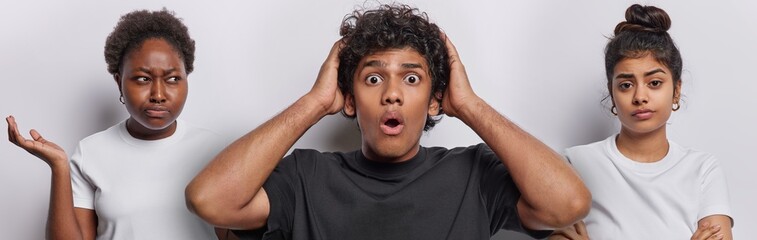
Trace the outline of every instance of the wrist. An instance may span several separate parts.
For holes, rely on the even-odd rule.
[[[323,99],[323,97],[319,96],[317,93],[309,92],[296,101],[295,104],[303,108],[309,110],[306,112],[322,116],[328,115],[328,110],[329,106]]]
[[[469,100],[465,101],[456,108],[457,117],[462,121],[467,124],[479,117],[484,109],[482,108],[488,107],[488,104],[482,99],[475,95],[473,95]]]
[[[68,174],[70,170],[70,168],[69,163],[67,158],[63,158],[65,159],[52,159],[49,161],[47,161],[53,173],[57,173],[56,172]]]

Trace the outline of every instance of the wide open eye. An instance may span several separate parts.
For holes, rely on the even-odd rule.
[[[377,75],[370,75],[366,77],[365,82],[369,85],[377,85],[383,82],[383,78],[382,80],[381,77]]]
[[[414,74],[409,74],[402,80],[409,84],[414,85],[418,84],[420,81],[420,77],[418,75]]]

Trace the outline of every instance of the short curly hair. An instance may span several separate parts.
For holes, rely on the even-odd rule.
[[[145,40],[157,38],[162,39],[171,44],[184,62],[186,72],[190,74],[193,70],[193,66],[195,46],[195,41],[191,39],[187,28],[173,12],[164,8],[159,11],[138,10],[123,15],[114,29],[107,38],[104,49],[104,53],[108,72],[112,74],[117,74],[122,66],[124,58],[132,51],[140,47]]]
[[[340,31],[344,45],[339,54],[338,83],[342,93],[353,94],[353,79],[358,64],[364,56],[387,49],[398,49],[410,47],[424,57],[429,67],[429,74],[432,79],[432,91],[429,97],[441,102],[443,94],[449,80],[449,66],[447,50],[439,27],[429,21],[427,14],[407,5],[383,5],[373,10],[356,10],[344,18]],[[427,116],[424,132],[430,129],[441,119],[431,116]],[[352,119],[356,116],[346,116]]]

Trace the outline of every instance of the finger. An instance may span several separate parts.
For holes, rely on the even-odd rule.
[[[44,144],[48,142],[41,136],[41,135],[37,130],[33,129],[31,129],[30,132],[31,137],[36,141]]]
[[[9,139],[10,141],[18,146],[20,146],[21,143],[26,141],[26,139],[19,133],[17,125],[14,118],[12,116],[8,119],[9,129]]]
[[[574,225],[578,234],[582,236],[588,236],[588,234],[585,223],[583,221],[579,221]]]
[[[450,65],[461,62],[457,51],[456,48],[449,38],[446,34],[442,32],[442,37],[445,42],[445,46],[447,50],[449,59]]]
[[[724,233],[720,233],[719,234],[715,234],[711,237],[707,239],[714,240],[722,240],[724,237]]]
[[[716,239],[711,237],[713,237],[721,230],[720,225],[709,226],[711,225],[707,224],[706,224],[701,227],[697,229],[697,230],[692,237],[692,240],[697,240]]]
[[[7,127],[8,140],[11,142],[13,142],[13,130],[11,126],[11,120],[12,116],[8,116],[10,117],[6,117]]]
[[[563,229],[562,234],[568,238],[569,239],[580,239],[580,237],[575,228],[573,227],[575,226],[570,226]]]
[[[337,67],[339,63],[339,54],[344,45],[342,38],[334,43],[331,49],[327,58],[326,63],[336,64]]]

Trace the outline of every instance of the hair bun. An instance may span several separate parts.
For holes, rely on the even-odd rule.
[[[670,29],[671,23],[671,19],[665,11],[659,8],[652,6],[642,6],[638,4],[634,4],[627,9],[625,15],[626,21],[619,23],[616,27],[614,33],[616,35],[624,31],[637,31],[660,32],[665,32]]]

